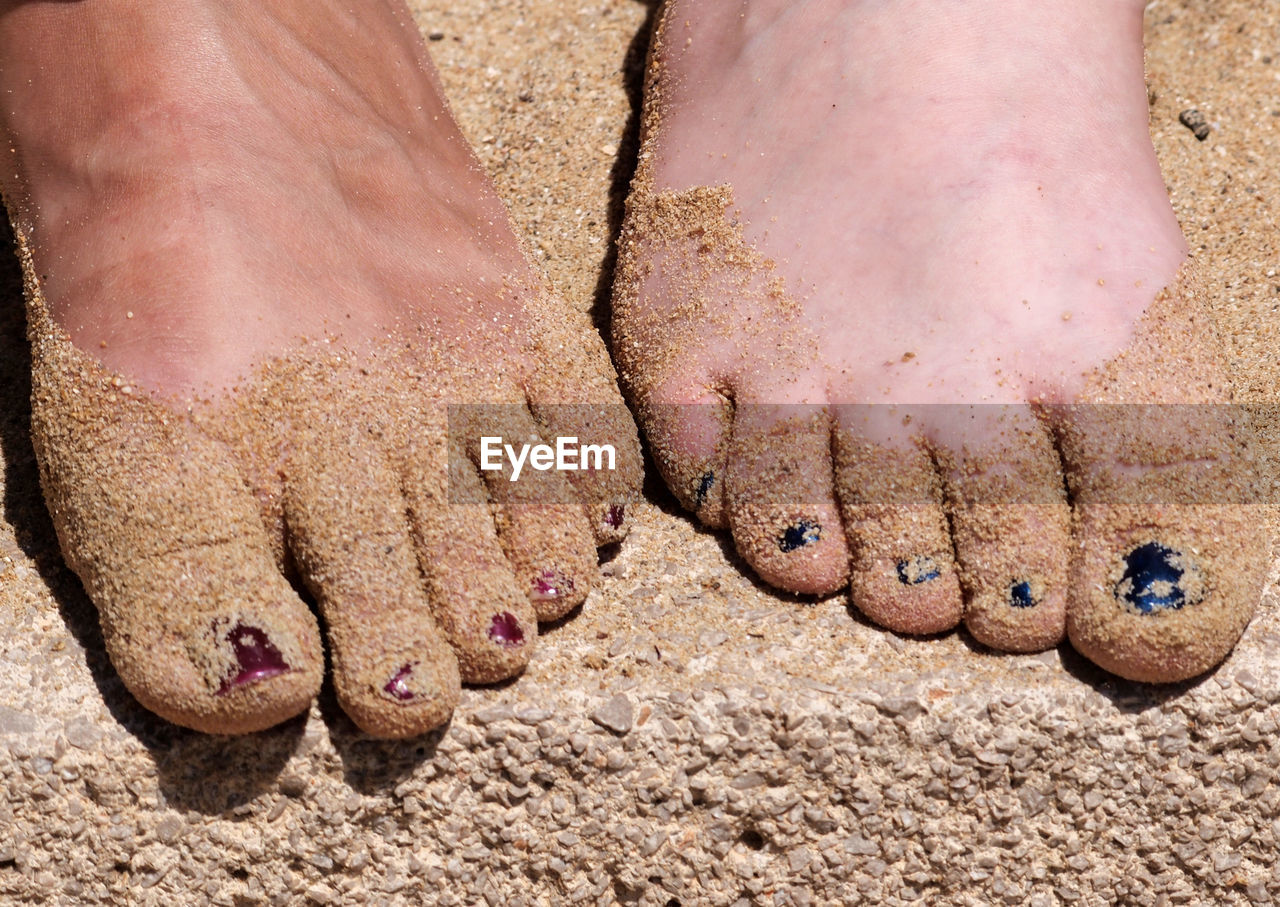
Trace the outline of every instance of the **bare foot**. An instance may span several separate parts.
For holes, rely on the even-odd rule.
[[[596,573],[595,546],[621,538],[640,472],[638,445],[603,348],[586,318],[561,305],[526,261],[502,205],[450,116],[409,11],[395,0],[350,6],[321,0],[132,2],[105,0],[92,4],[13,4],[0,19],[0,73],[12,159],[5,191],[27,266],[33,360],[33,430],[44,489],[65,554],[98,607],[112,661],[141,703],[172,721],[205,731],[231,733],[267,727],[306,708],[320,685],[324,661],[317,622],[285,577],[295,574],[321,605],[340,704],[364,730],[380,736],[415,736],[447,720],[462,681],[489,682],[521,671],[537,637],[537,621],[559,617],[584,600]],[[519,442],[570,435],[616,448],[615,470],[540,475],[530,484],[476,468],[478,433]]]
[[[707,525],[730,527],[738,549],[766,581],[789,590],[822,594],[849,584],[853,600],[872,620],[903,633],[938,633],[964,620],[977,639],[1002,650],[1035,651],[1069,637],[1082,652],[1109,670],[1140,680],[1176,680],[1205,671],[1231,650],[1257,604],[1264,564],[1260,531],[1240,504],[1249,493],[1241,478],[1224,371],[1147,132],[1140,0],[1091,0],[1085,8],[982,0],[940,5],[911,0],[752,0],[716,5],[668,0],[647,72],[643,145],[621,240],[613,344],[623,380],[669,486]]]

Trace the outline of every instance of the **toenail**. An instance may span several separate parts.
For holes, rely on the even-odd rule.
[[[238,667],[237,672],[223,680],[217,695],[223,695],[239,687],[285,673],[289,668],[278,648],[271,643],[265,632],[258,628],[238,623],[226,634],[225,640],[231,644]]]
[[[1022,609],[1033,607],[1039,603],[1033,590],[1031,582],[1027,580],[1017,580],[1010,585],[1008,599],[1011,607]]]
[[[605,524],[610,527],[615,529],[621,527],[625,517],[625,505],[617,504],[609,507],[605,515],[604,520]]]
[[[1156,542],[1149,542],[1130,551],[1124,558],[1125,570],[1121,579],[1114,589],[1115,597],[1143,614],[1150,614],[1160,610],[1175,610],[1200,601],[1199,582],[1188,582],[1198,579],[1198,570],[1186,561],[1182,553]]]
[[[493,616],[489,633],[489,637],[505,647],[514,647],[520,645],[524,640],[524,633],[516,617],[507,611]]]
[[[713,471],[707,471],[701,478],[695,496],[695,510],[701,509],[714,482],[715,478]]]
[[[544,571],[534,580],[532,598],[537,601],[545,601],[565,597],[574,591],[574,581],[558,570],[549,569]]]
[[[821,528],[818,523],[807,520],[801,520],[784,530],[777,540],[779,548],[785,553],[790,552],[821,540]]]
[[[409,687],[407,682],[412,673],[412,664],[405,663],[383,688],[383,691],[391,697],[401,702],[407,702],[415,698],[415,694]]]
[[[918,585],[936,579],[940,576],[940,571],[932,558],[927,556],[916,556],[898,562],[896,566],[897,575],[900,582],[905,585]]]

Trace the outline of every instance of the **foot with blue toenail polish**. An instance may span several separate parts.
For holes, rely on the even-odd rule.
[[[766,582],[791,591],[824,594],[843,588],[870,619],[899,633],[938,633],[963,623],[977,640],[997,650],[1030,652],[1071,641],[1109,670],[1141,680],[1174,681],[1206,670],[1229,652],[1260,597],[1260,530],[1237,475],[1244,453],[1230,406],[1229,377],[1210,322],[1213,297],[1188,252],[1151,143],[1143,65],[1143,0],[1088,0],[1072,5],[972,0],[960,5],[904,0],[745,0],[727,5],[668,0],[658,17],[646,80],[641,149],[620,239],[612,336],[621,379],[663,474],[680,501],[708,525],[727,526],[741,555]]]

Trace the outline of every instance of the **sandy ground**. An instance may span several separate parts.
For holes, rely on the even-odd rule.
[[[0,289],[0,903],[549,903],[739,904],[872,903],[1266,903],[1280,896],[1273,856],[1280,841],[1280,683],[1270,652],[1280,635],[1273,592],[1229,661],[1202,681],[1159,691],[1107,678],[1065,648],[1034,657],[995,656],[958,632],[936,640],[897,639],[857,618],[841,595],[816,602],[770,593],[744,574],[727,538],[695,529],[653,480],[633,535],[604,565],[605,583],[577,615],[549,631],[526,676],[497,688],[469,690],[449,727],[416,743],[386,744],[362,737],[326,691],[309,715],[248,739],[208,738],[155,720],[126,694],[104,657],[94,611],[62,563],[39,492],[27,431],[29,386],[17,268],[8,264]],[[631,0],[568,4],[558,0],[419,2],[413,5],[463,127],[496,181],[533,253],[568,300],[603,317],[622,194],[634,160],[637,80],[651,6]],[[1157,0],[1147,12],[1152,128],[1176,209],[1195,253],[1209,262],[1218,321],[1246,400],[1271,402],[1279,385],[1280,202],[1280,0]],[[1185,109],[1201,110],[1211,129],[1204,142],[1178,121]]]

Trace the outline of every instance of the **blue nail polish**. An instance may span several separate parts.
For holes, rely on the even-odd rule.
[[[1038,604],[1030,582],[1026,580],[1014,581],[1009,588],[1009,603],[1011,607],[1022,609],[1033,607]]]
[[[821,528],[818,523],[807,520],[801,520],[784,530],[777,540],[779,547],[785,554],[818,541],[821,539]]]
[[[1175,610],[1199,601],[1199,596],[1189,599],[1184,577],[1196,568],[1186,563],[1182,553],[1156,542],[1149,542],[1130,551],[1125,557],[1125,572],[1114,590],[1115,597],[1143,614],[1150,614],[1160,610]]]
[[[905,585],[917,585],[937,579],[940,575],[940,571],[933,559],[927,556],[917,556],[897,562],[896,570],[899,581]]]
[[[695,496],[695,510],[701,509],[714,482],[715,478],[713,471],[707,471],[701,478]]]

